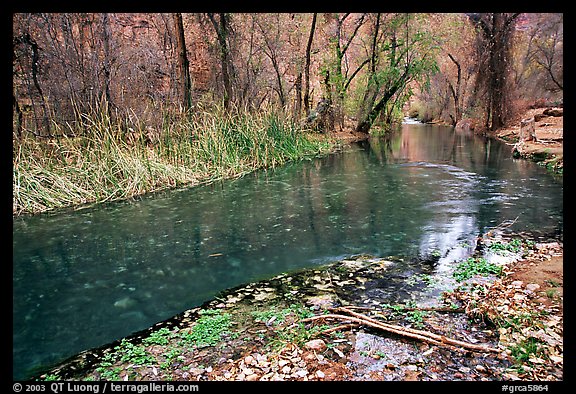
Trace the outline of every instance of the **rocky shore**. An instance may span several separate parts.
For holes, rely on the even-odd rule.
[[[533,108],[523,113],[521,119],[516,122],[513,126],[497,130],[489,136],[499,139],[512,146],[512,152],[515,157],[529,159],[547,167],[551,171],[557,173],[563,173],[563,108],[557,107],[548,107],[544,108]]]
[[[415,273],[413,266],[399,258],[376,258],[369,256],[358,256],[316,268],[277,276],[272,279],[228,290],[213,300],[117,342],[79,354],[39,377],[40,380],[121,380],[136,381],[159,380],[226,381],[374,381],[501,381],[508,380],[555,381],[563,379],[563,248],[560,242],[539,242],[494,233],[482,237],[473,248],[475,258],[496,258],[501,270],[499,275],[472,272],[465,280],[453,273],[442,278],[431,275],[432,270]],[[423,267],[435,265],[435,257],[418,263]]]

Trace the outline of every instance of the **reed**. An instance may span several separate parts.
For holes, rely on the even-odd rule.
[[[273,167],[292,161],[328,154],[336,145],[330,138],[318,138],[303,131],[287,116],[280,112],[268,111],[253,113],[240,109],[225,112],[220,106],[206,108],[199,108],[192,114],[177,115],[162,113],[160,127],[152,128],[134,114],[112,121],[108,111],[98,108],[79,116],[78,126],[61,132],[61,137],[47,140],[28,135],[13,141],[13,214],[34,213],[60,208],[123,199],[168,188],[212,182],[219,179],[238,177],[257,169]]]

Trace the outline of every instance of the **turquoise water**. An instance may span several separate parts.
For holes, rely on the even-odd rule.
[[[109,203],[96,207],[13,218],[13,378],[22,380],[80,351],[109,343],[210,299],[223,289],[360,253],[377,255],[426,256],[433,252],[446,255],[457,245],[474,239],[489,228],[517,219],[510,230],[535,232],[544,237],[561,235],[563,224],[563,183],[532,162],[512,159],[509,146],[470,135],[454,132],[454,128],[409,123],[389,139],[376,139],[357,145],[352,151],[290,165],[207,186],[157,193],[135,201]]]

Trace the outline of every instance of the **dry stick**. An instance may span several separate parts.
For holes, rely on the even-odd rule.
[[[371,321],[351,316],[342,315],[334,314],[327,314],[323,315],[314,316],[301,321],[306,322],[311,321],[319,319],[326,319],[330,318],[340,320],[356,322],[356,323],[369,326],[400,335],[409,337],[432,343],[438,345],[443,345],[443,343],[429,337],[424,336],[408,332],[403,329],[394,328],[393,326],[378,324]]]
[[[337,309],[349,314],[353,315],[351,316],[336,314],[329,314],[316,316],[302,320],[303,322],[326,318],[330,318],[334,319],[354,322],[397,334],[401,336],[409,337],[438,345],[448,345],[457,346],[473,350],[488,352],[501,352],[498,349],[472,344],[423,331],[384,323],[361,314],[342,308]]]
[[[342,307],[341,306],[338,310],[351,314],[361,319],[365,319],[380,325],[384,328],[385,327],[389,327],[397,330],[401,330],[418,335],[423,335],[431,338],[437,341],[441,341],[443,343],[447,343],[456,346],[467,348],[474,350],[485,351],[489,351],[497,353],[501,351],[495,348],[485,347],[481,345],[477,345],[446,337],[442,335],[435,334],[425,331],[410,328],[387,324],[359,313],[354,312]]]

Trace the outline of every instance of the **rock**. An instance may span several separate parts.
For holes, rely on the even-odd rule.
[[[457,123],[455,126],[456,131],[461,131],[468,132],[475,129],[470,119],[463,119],[458,122]]]
[[[535,122],[538,122],[542,119],[548,116],[549,115],[546,115],[542,113],[540,114],[535,114],[534,117]]]
[[[246,381],[255,381],[259,379],[257,378],[259,378],[257,374],[249,374],[251,375],[247,375],[245,378]]]
[[[205,372],[205,369],[201,368],[190,368],[189,371],[192,374],[196,376],[200,375]]]
[[[521,288],[523,284],[523,281],[519,281],[520,280],[516,281],[514,281],[510,284],[515,288]]]
[[[321,339],[315,339],[309,341],[305,343],[304,347],[310,350],[321,352],[325,350],[326,350],[327,346],[325,342]]]
[[[543,111],[543,114],[549,116],[558,117],[563,116],[563,109],[553,108],[555,109],[549,108],[548,108]]]
[[[526,284],[526,289],[530,291],[534,292],[540,288],[539,284],[531,283],[527,285]]]
[[[316,376],[321,379],[325,377],[325,375],[323,371],[319,370],[316,371]]]
[[[118,308],[125,309],[130,308],[136,304],[136,301],[129,297],[126,297],[116,301],[113,305]]]

